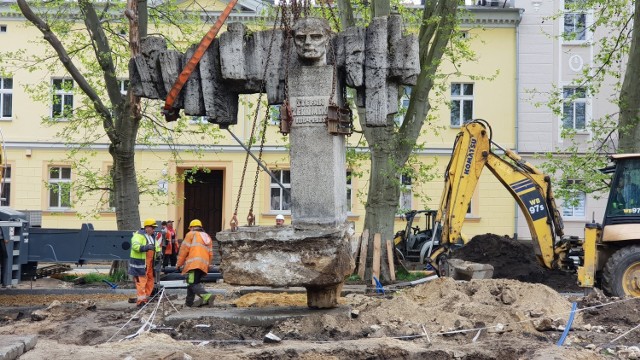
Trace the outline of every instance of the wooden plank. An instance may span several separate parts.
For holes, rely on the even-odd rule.
[[[381,254],[381,236],[378,232],[374,236],[374,242],[372,266],[372,275],[380,281],[380,276]],[[372,277],[372,285],[376,285],[375,281]]]
[[[396,279],[395,275],[394,258],[394,251],[393,247],[392,240],[386,240],[387,255],[389,267],[390,277],[391,281],[395,281]]]
[[[368,231],[369,230],[365,229],[362,234],[362,240],[360,250],[360,256],[358,270],[358,274],[360,278],[360,279],[364,279],[365,274],[366,262],[368,246],[368,237],[369,239]]]

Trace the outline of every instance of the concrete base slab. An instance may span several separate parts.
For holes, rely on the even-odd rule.
[[[176,326],[185,321],[196,319],[214,318],[221,319],[245,326],[269,326],[286,319],[295,318],[318,314],[343,314],[348,317],[350,313],[350,308],[346,306],[341,306],[329,309],[318,309],[312,310],[306,307],[276,307],[254,308],[227,308],[223,309],[209,308],[188,308],[182,309],[180,314],[169,315],[165,319],[165,325]]]
[[[0,338],[0,360],[10,360],[17,359],[24,353],[34,348],[37,342],[37,335],[16,336],[18,335],[2,335]]]
[[[460,259],[447,259],[448,271],[448,276],[454,279],[459,280],[484,279],[492,279],[494,269],[492,265],[488,264],[482,264],[468,261],[464,261]]]

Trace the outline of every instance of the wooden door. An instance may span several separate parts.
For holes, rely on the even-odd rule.
[[[206,172],[201,170],[192,175],[193,181],[185,181],[184,225],[183,226],[184,234],[188,233],[188,226],[191,220],[198,219],[201,221],[206,232],[213,238],[217,232],[221,231],[222,227],[223,182],[223,170],[213,170]]]

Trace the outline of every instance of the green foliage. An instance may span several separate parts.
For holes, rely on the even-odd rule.
[[[345,279],[346,282],[355,282],[360,281],[362,280],[358,274],[352,274],[348,276]]]
[[[403,268],[399,268],[396,272],[396,281],[403,282],[408,282],[417,280],[429,276],[426,272],[419,271],[415,271],[409,272]]]
[[[107,136],[103,116],[96,110],[96,106],[80,88],[77,82],[64,81],[58,90],[73,96],[73,108],[63,107],[49,79],[38,83],[26,85],[25,90],[32,100],[49,106],[57,104],[64,109],[64,117],[58,117],[47,114],[41,120],[44,125],[50,127],[53,137],[67,145],[68,151],[65,158],[50,161],[70,163],[73,171],[72,194],[73,204],[87,204],[91,205],[86,211],[77,213],[84,218],[95,218],[105,211],[113,211],[113,175],[96,160],[96,147],[111,141]],[[106,106],[114,119],[114,123],[132,121],[124,111],[111,103],[104,71],[95,52],[96,44],[91,38],[91,32],[85,23],[85,17],[78,2],[36,0],[28,2],[33,11],[46,22],[60,41],[90,87]],[[141,147],[153,150],[160,146],[170,149],[170,159],[166,159],[166,152],[158,155],[158,161],[166,166],[169,162],[180,163],[186,154],[195,154],[196,158],[202,158],[222,136],[218,128],[210,125],[206,120],[183,117],[169,125],[160,113],[161,101],[143,100],[141,105],[143,118],[137,131],[136,143]],[[190,45],[199,41],[214,20],[215,16],[205,16],[206,12],[198,2],[180,5],[176,2],[156,2],[148,7],[150,36],[160,30],[167,41],[169,47],[183,51]],[[101,56],[109,56],[115,67],[115,75],[119,80],[118,86],[128,87],[129,37],[129,22],[123,14],[127,2],[114,1],[92,2],[100,20],[100,25],[107,35],[111,53]],[[14,74],[17,70],[38,71],[58,78],[71,79],[51,45],[39,35],[18,51],[0,51],[0,74]],[[177,202],[173,193],[168,195],[157,184],[162,181],[169,182],[182,181],[181,176],[151,173],[142,166],[137,173],[139,191],[157,203]],[[39,53],[34,53],[29,50],[38,48]],[[21,13],[17,6],[13,10]],[[34,26],[27,22],[27,27]]]
[[[82,275],[72,274],[60,274],[55,277],[66,282],[80,282],[84,284],[94,284],[103,282],[103,279],[113,283],[120,283],[128,281],[128,276],[126,271],[119,271],[112,275],[101,273],[90,273]]]
[[[552,152],[536,155],[545,162],[539,167],[546,173],[551,175],[557,197],[568,203],[575,203],[575,191],[582,191],[596,198],[607,194],[609,186],[609,176],[597,171],[609,164],[608,155],[622,151],[618,146],[618,138],[623,135],[631,135],[637,125],[620,126],[618,119],[620,112],[616,111],[588,119],[585,129],[576,129],[564,127],[562,123],[563,106],[576,100],[576,94],[564,98],[563,88],[555,85],[548,92],[537,89],[526,89],[528,100],[537,107],[547,106],[559,120],[561,142]],[[586,41],[593,43],[594,50],[592,63],[583,67],[581,73],[572,80],[568,86],[585,89],[588,99],[598,98],[609,102],[621,111],[630,105],[620,102],[620,93],[624,79],[622,75],[628,58],[632,33],[633,2],[628,0],[581,0],[565,2],[565,11],[558,12],[546,20],[564,22],[565,18],[576,15],[587,14],[592,17],[592,21],[587,21],[585,29]],[[580,41],[576,32],[568,32],[555,37],[558,41],[571,42]]]

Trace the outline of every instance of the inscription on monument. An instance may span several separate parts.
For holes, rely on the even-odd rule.
[[[325,96],[300,96],[298,97],[291,97],[292,111],[294,124],[300,124],[298,125],[325,123],[329,98]]]

